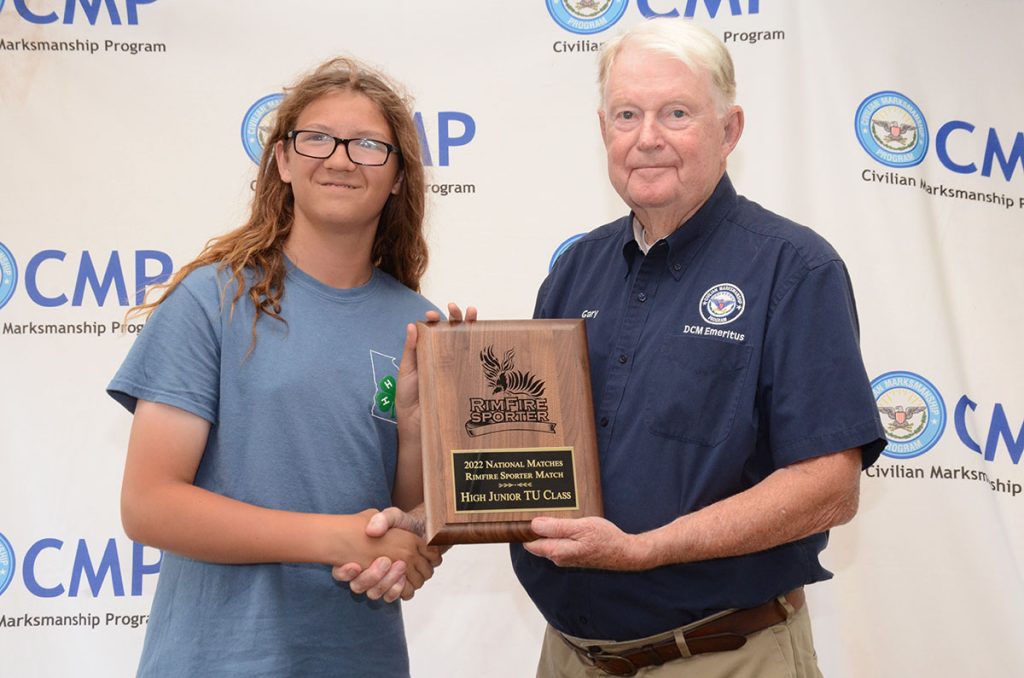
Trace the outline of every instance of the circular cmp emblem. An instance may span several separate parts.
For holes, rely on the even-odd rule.
[[[246,152],[253,162],[259,164],[264,148],[265,143],[276,121],[275,113],[283,98],[283,94],[278,93],[265,96],[254,103],[248,110],[243,119],[241,129],[242,142]]]
[[[16,288],[18,273],[16,262],[10,250],[2,243],[0,243],[0,308],[3,308],[11,298]]]
[[[572,246],[577,241],[587,234],[585,233],[581,233],[572,236],[567,239],[558,246],[551,258],[549,264],[549,272],[553,267],[558,258]]]
[[[609,28],[621,19],[628,4],[628,0],[546,0],[547,8],[553,19],[561,26],[568,31],[579,34],[591,34],[600,32]]]
[[[935,386],[919,375],[904,371],[896,371],[883,374],[870,382],[881,421],[889,443],[883,452],[885,456],[896,459],[908,459],[924,454],[936,444],[943,433],[946,422],[946,411],[944,401]]]
[[[730,283],[722,283],[714,286],[705,292],[700,302],[700,313],[705,322],[714,325],[722,325],[730,323],[740,317],[745,307],[745,298],[743,293],[737,286]]]
[[[929,138],[927,124],[919,107],[902,94],[892,91],[882,91],[871,95],[862,101],[855,116],[855,126],[858,140],[867,153],[884,165],[898,168],[915,166],[922,162],[928,150]]]
[[[0,534],[0,596],[5,592],[13,578],[15,567],[15,558],[13,549],[10,543],[3,534]]]

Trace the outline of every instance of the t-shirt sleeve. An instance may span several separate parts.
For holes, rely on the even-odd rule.
[[[532,317],[535,319],[543,319],[549,317],[545,302],[550,290],[551,278],[550,274],[543,282],[538,291],[535,302],[535,306]]]
[[[152,313],[123,363],[107,388],[108,394],[133,413],[139,399],[167,404],[188,411],[216,425],[219,397],[220,371],[220,342],[219,293],[211,294],[211,302],[203,304],[188,284],[191,280],[187,277]]]
[[[765,402],[771,448],[776,467],[783,467],[802,460],[855,447],[862,447],[862,463],[865,468],[876,460],[886,443],[859,347],[859,330],[854,298],[846,269],[841,261],[835,260],[811,269],[786,292],[774,308],[765,339],[761,391]]]

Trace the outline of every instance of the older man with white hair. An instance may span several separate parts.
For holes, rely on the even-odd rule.
[[[736,194],[725,166],[744,129],[744,113],[736,104],[733,63],[718,38],[687,21],[649,20],[604,44],[600,61],[601,104],[598,114],[611,183],[632,212],[585,235],[561,256],[538,292],[536,318],[586,318],[606,518],[536,518],[532,525],[539,540],[511,548],[515,572],[549,624],[537,674],[542,677],[619,675],[728,677],[819,676],[802,587],[832,577],[818,562],[830,528],[850,520],[857,510],[860,470],[875,461],[886,443],[859,350],[857,316],[844,262],[822,237]]]
[[[858,504],[860,470],[875,462],[886,442],[860,353],[856,310],[848,274],[838,254],[820,236],[738,195],[726,173],[726,161],[742,135],[745,114],[735,103],[734,68],[727,50],[715,36],[685,20],[649,20],[604,44],[600,61],[601,104],[598,114],[612,185],[632,211],[582,237],[559,258],[537,295],[535,318],[586,318],[605,517],[576,519],[534,518],[531,526],[540,539],[512,547],[513,569],[548,623],[537,673],[538,677],[625,676],[728,678],[820,677],[803,587],[832,577],[818,560],[831,528],[854,518]],[[336,568],[336,576],[377,598],[393,587],[401,572],[384,562],[362,573],[352,565]],[[367,526],[376,535],[391,527],[421,530],[421,520],[390,507]]]

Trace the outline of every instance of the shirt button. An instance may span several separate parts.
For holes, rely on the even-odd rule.
[[[647,297],[646,293],[641,291],[638,295],[637,299],[642,303],[646,301]]]
[[[626,363],[628,359],[626,355],[625,354],[621,354],[618,358],[618,362],[621,364],[625,364]]]
[[[673,265],[673,269],[674,271],[678,271],[681,270],[681,265],[677,263]]]
[[[609,422],[608,418],[606,417],[602,417],[600,421],[601,428],[602,427],[607,427]]]

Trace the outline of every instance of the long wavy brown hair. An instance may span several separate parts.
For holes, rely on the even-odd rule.
[[[410,289],[419,292],[419,282],[427,266],[428,254],[423,232],[425,193],[425,177],[418,135],[412,113],[412,100],[403,90],[381,73],[354,59],[339,57],[325,62],[288,89],[278,109],[273,131],[265,141],[256,181],[250,218],[241,227],[210,240],[197,258],[177,271],[169,281],[152,289],[166,289],[160,299],[137,306],[129,312],[130,317],[147,316],[194,270],[207,264],[218,264],[218,270],[230,270],[237,284],[231,304],[232,310],[245,291],[257,310],[252,326],[253,348],[256,340],[256,324],[262,314],[284,321],[280,314],[286,268],[283,247],[292,227],[294,212],[294,198],[290,184],[281,180],[274,158],[276,144],[283,143],[304,109],[320,97],[339,91],[359,92],[374,102],[389,125],[400,151],[395,158],[401,165],[401,180],[398,192],[387,199],[379,221],[371,255],[373,265],[390,274]],[[245,275],[247,270],[251,281],[247,286]]]

